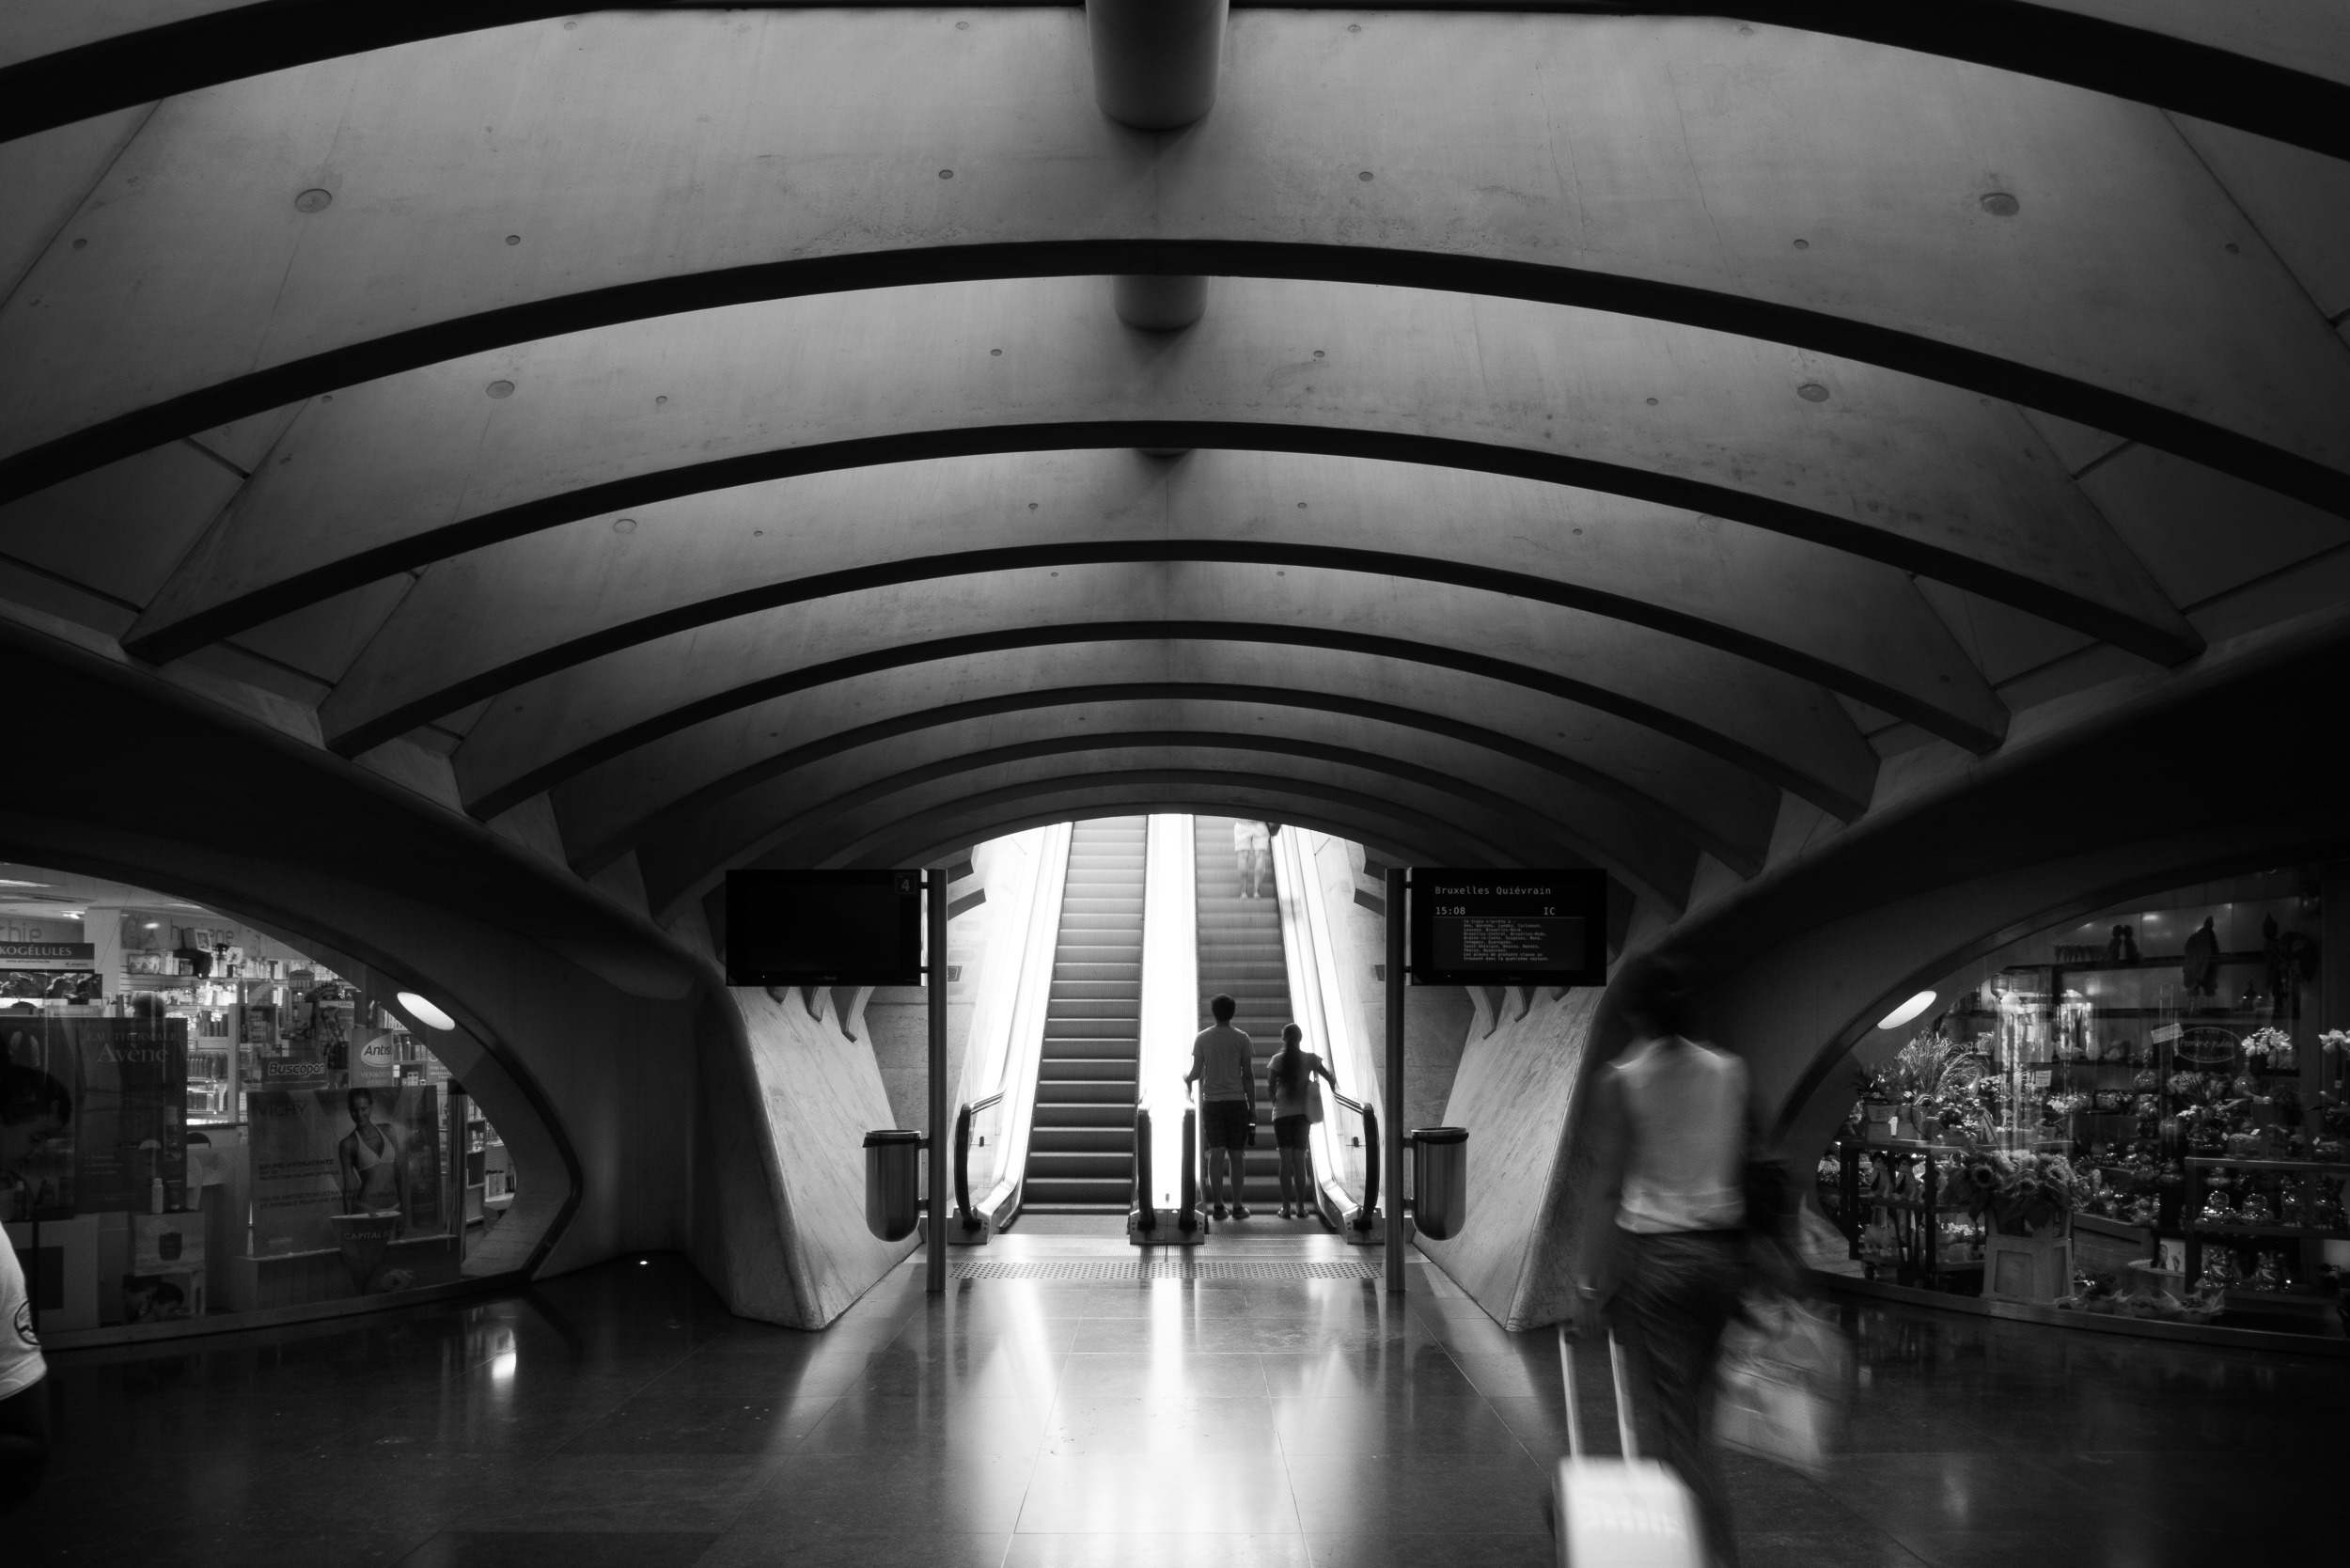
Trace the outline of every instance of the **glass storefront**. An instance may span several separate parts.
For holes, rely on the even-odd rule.
[[[1891,1283],[2131,1318],[2342,1335],[2350,1256],[2350,1069],[2342,1020],[2326,1017],[2323,877],[2318,869],[2292,867],[2142,899],[2013,943],[1941,980],[1919,1020],[1862,1043],[1853,1113],[1819,1167],[1821,1202],[1845,1233],[1858,1272]]]
[[[420,1008],[384,976],[345,960],[334,964],[227,916],[141,889],[32,867],[0,865],[0,1215],[34,1290],[39,1333],[55,1344],[131,1325],[296,1308],[454,1283],[468,1276],[467,1256],[513,1203],[518,1181],[505,1146],[431,1047],[446,1017]]]

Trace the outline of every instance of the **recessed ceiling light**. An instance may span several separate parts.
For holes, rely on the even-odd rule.
[[[1923,1013],[1936,1000],[1937,993],[1931,989],[1918,993],[1880,1021],[1877,1028],[1889,1030],[1909,1023]]]
[[[439,1007],[414,992],[403,991],[397,994],[397,1002],[413,1017],[429,1027],[439,1030],[453,1030],[456,1027],[453,1019]]]

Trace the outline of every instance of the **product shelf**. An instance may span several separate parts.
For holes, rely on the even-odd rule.
[[[2186,1227],[2191,1232],[2201,1234],[2217,1234],[2290,1237],[2309,1237],[2321,1240],[2350,1240],[2350,1230],[2323,1229],[2295,1225],[2258,1225],[2212,1223],[2198,1218]]]

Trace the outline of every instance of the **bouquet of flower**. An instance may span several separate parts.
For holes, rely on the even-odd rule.
[[[2060,1155],[2016,1151],[1985,1150],[1970,1155],[1961,1172],[1967,1214],[1978,1218],[1988,1215],[2003,1234],[2028,1235],[2068,1215],[2083,1194],[2083,1184],[2067,1159]]]
[[[1987,1039],[1970,1040],[1945,1039],[1931,1032],[1921,1032],[1899,1050],[1882,1080],[1883,1091],[1897,1102],[1913,1106],[1919,1117],[1937,1117],[1943,1128],[1972,1139],[1987,1133],[1992,1097],[1983,1093],[1986,1083],[1996,1086],[1996,1079],[1989,1077],[1983,1049]]]
[[[2272,1027],[2256,1029],[2242,1042],[2241,1049],[2248,1061],[2264,1064],[2274,1070],[2285,1070],[2295,1066],[2295,1049],[2289,1034]]]

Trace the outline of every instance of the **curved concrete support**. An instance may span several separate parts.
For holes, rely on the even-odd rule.
[[[1085,0],[1084,14],[1092,65],[1094,97],[1103,113],[1129,128],[1153,132],[1176,131],[1204,118],[1215,102],[1222,63],[1228,0]]]
[[[637,855],[650,898],[665,898],[662,878],[677,874],[700,882],[713,880],[726,866],[762,853],[761,845],[811,832],[827,816],[924,778],[967,769],[983,758],[1156,745],[1198,752],[1205,760],[1186,766],[1229,766],[1225,753],[1260,752],[1393,774],[1399,779],[1449,787],[1491,812],[1523,814],[1531,830],[1568,844],[1579,859],[1605,866],[1659,907],[1678,910],[1694,870],[1695,848],[1611,800],[1503,753],[1469,749],[1457,740],[1358,716],[1206,698],[1103,698],[1073,716],[1067,707],[1035,708],[955,719],[834,752],[776,776],[699,814],[678,833],[642,843]]]
[[[998,568],[1136,559],[1245,559],[1287,566],[1324,565],[1455,583],[1612,615],[1729,650],[1825,684],[1979,751],[2005,733],[2006,710],[1907,577],[1895,569],[1808,542],[1670,509],[1516,478],[1421,466],[1288,454],[1204,450],[1176,464],[1104,448],[898,464],[778,480],[646,507],[551,528],[430,567],[321,707],[328,745],[349,756],[517,682],[658,635],[834,592]]]
[[[1658,5],[1672,15],[1726,14],[1856,38],[2036,75],[2188,113],[2346,157],[2350,149],[2350,47],[2330,0],[2273,0],[2259,6],[2215,7],[2199,0],[2043,0],[2028,6],[1976,0],[1884,7],[1832,0],[1747,0],[1735,6]],[[27,0],[9,8],[0,48],[0,138],[265,71],[348,54],[566,12],[547,0],[412,0],[400,5],[354,6],[347,0],[137,0],[105,7],[78,0]]]
[[[1289,572],[1260,567],[1180,563],[1013,571],[844,595],[675,635],[586,663],[507,692],[478,720],[453,760],[469,809],[486,819],[595,763],[697,721],[775,696],[884,668],[996,648],[1158,638],[1223,640],[1342,649],[1478,673],[1615,713],[1722,757],[1832,808],[1856,815],[1872,790],[1878,761],[1829,693],[1734,656],[1619,621],[1472,590],[1340,572]]]
[[[590,15],[573,30],[520,27],[337,61],[165,103],[0,313],[0,494],[17,494],[161,442],[339,385],[557,331],[781,293],[1016,272],[1292,274],[1576,301],[1749,333],[1947,379],[2186,454],[2337,510],[2350,510],[2350,364],[2292,275],[2163,116],[2096,95],[1896,50],[1715,22],[1474,15],[1341,21],[1329,12],[1244,12],[1222,106],[1164,155],[1094,109],[1078,16],[1044,8],[974,15],[967,32],[886,11]],[[967,95],[904,91],[922,80],[1021,83],[1020,112],[978,116]],[[725,98],[728,111],[690,121],[676,115],[682,84]],[[1466,90],[1430,92],[1432,68]]]
[[[1759,870],[1779,805],[1779,791],[1747,772],[1666,736],[1602,712],[1499,681],[1431,666],[1308,647],[1201,641],[1090,642],[1078,661],[1053,644],[907,664],[751,704],[687,726],[589,769],[556,789],[552,797],[576,868],[588,876],[647,840],[695,837],[706,812],[713,823],[761,810],[732,804],[783,774],[858,745],[978,717],[1050,708],[1072,727],[1104,701],[1209,700],[1253,703],[1262,709],[1334,713],[1424,732],[1457,745],[1504,755],[1599,794],[1702,848],[1745,876]]]
[[[1431,819],[1367,793],[1278,779],[1253,782],[1247,775],[1181,769],[1120,770],[1057,778],[1042,772],[992,791],[944,790],[922,809],[903,813],[896,807],[849,826],[860,836],[835,840],[824,863],[842,866],[904,865],[909,846],[930,840],[965,843],[1034,820],[1069,820],[1108,814],[1106,808],[1123,805],[1127,811],[1221,813],[1314,826],[1384,850],[1410,848],[1414,857],[1430,863],[1510,864],[1508,846],[1491,844],[1442,819]]]
[[[789,825],[748,863],[781,866],[821,866],[846,863],[907,822],[964,801],[1006,798],[1006,792],[1099,777],[1217,788],[1229,784],[1380,812],[1395,822],[1440,824],[1452,840],[1476,853],[1474,864],[1537,863],[1589,864],[1589,859],[1531,814],[1486,792],[1334,748],[1269,743],[1258,748],[1240,736],[1222,748],[1183,744],[1193,737],[1106,736],[1107,745],[1093,750],[1082,736],[1067,746],[1058,741],[952,760],[879,782]]]
[[[1397,290],[1228,278],[1216,312],[1181,337],[1144,338],[1100,318],[1087,279],[1041,279],[862,292],[750,306],[555,338],[371,382],[306,407],[226,512],[168,579],[125,640],[139,657],[163,659],[386,573],[576,519],[770,478],[950,454],[1117,446],[1243,447],[1384,458],[1533,478],[1723,516],[1928,574],[2168,661],[2199,646],[2194,634],[2016,412],[1930,382],[1716,333],[1578,309]]]

